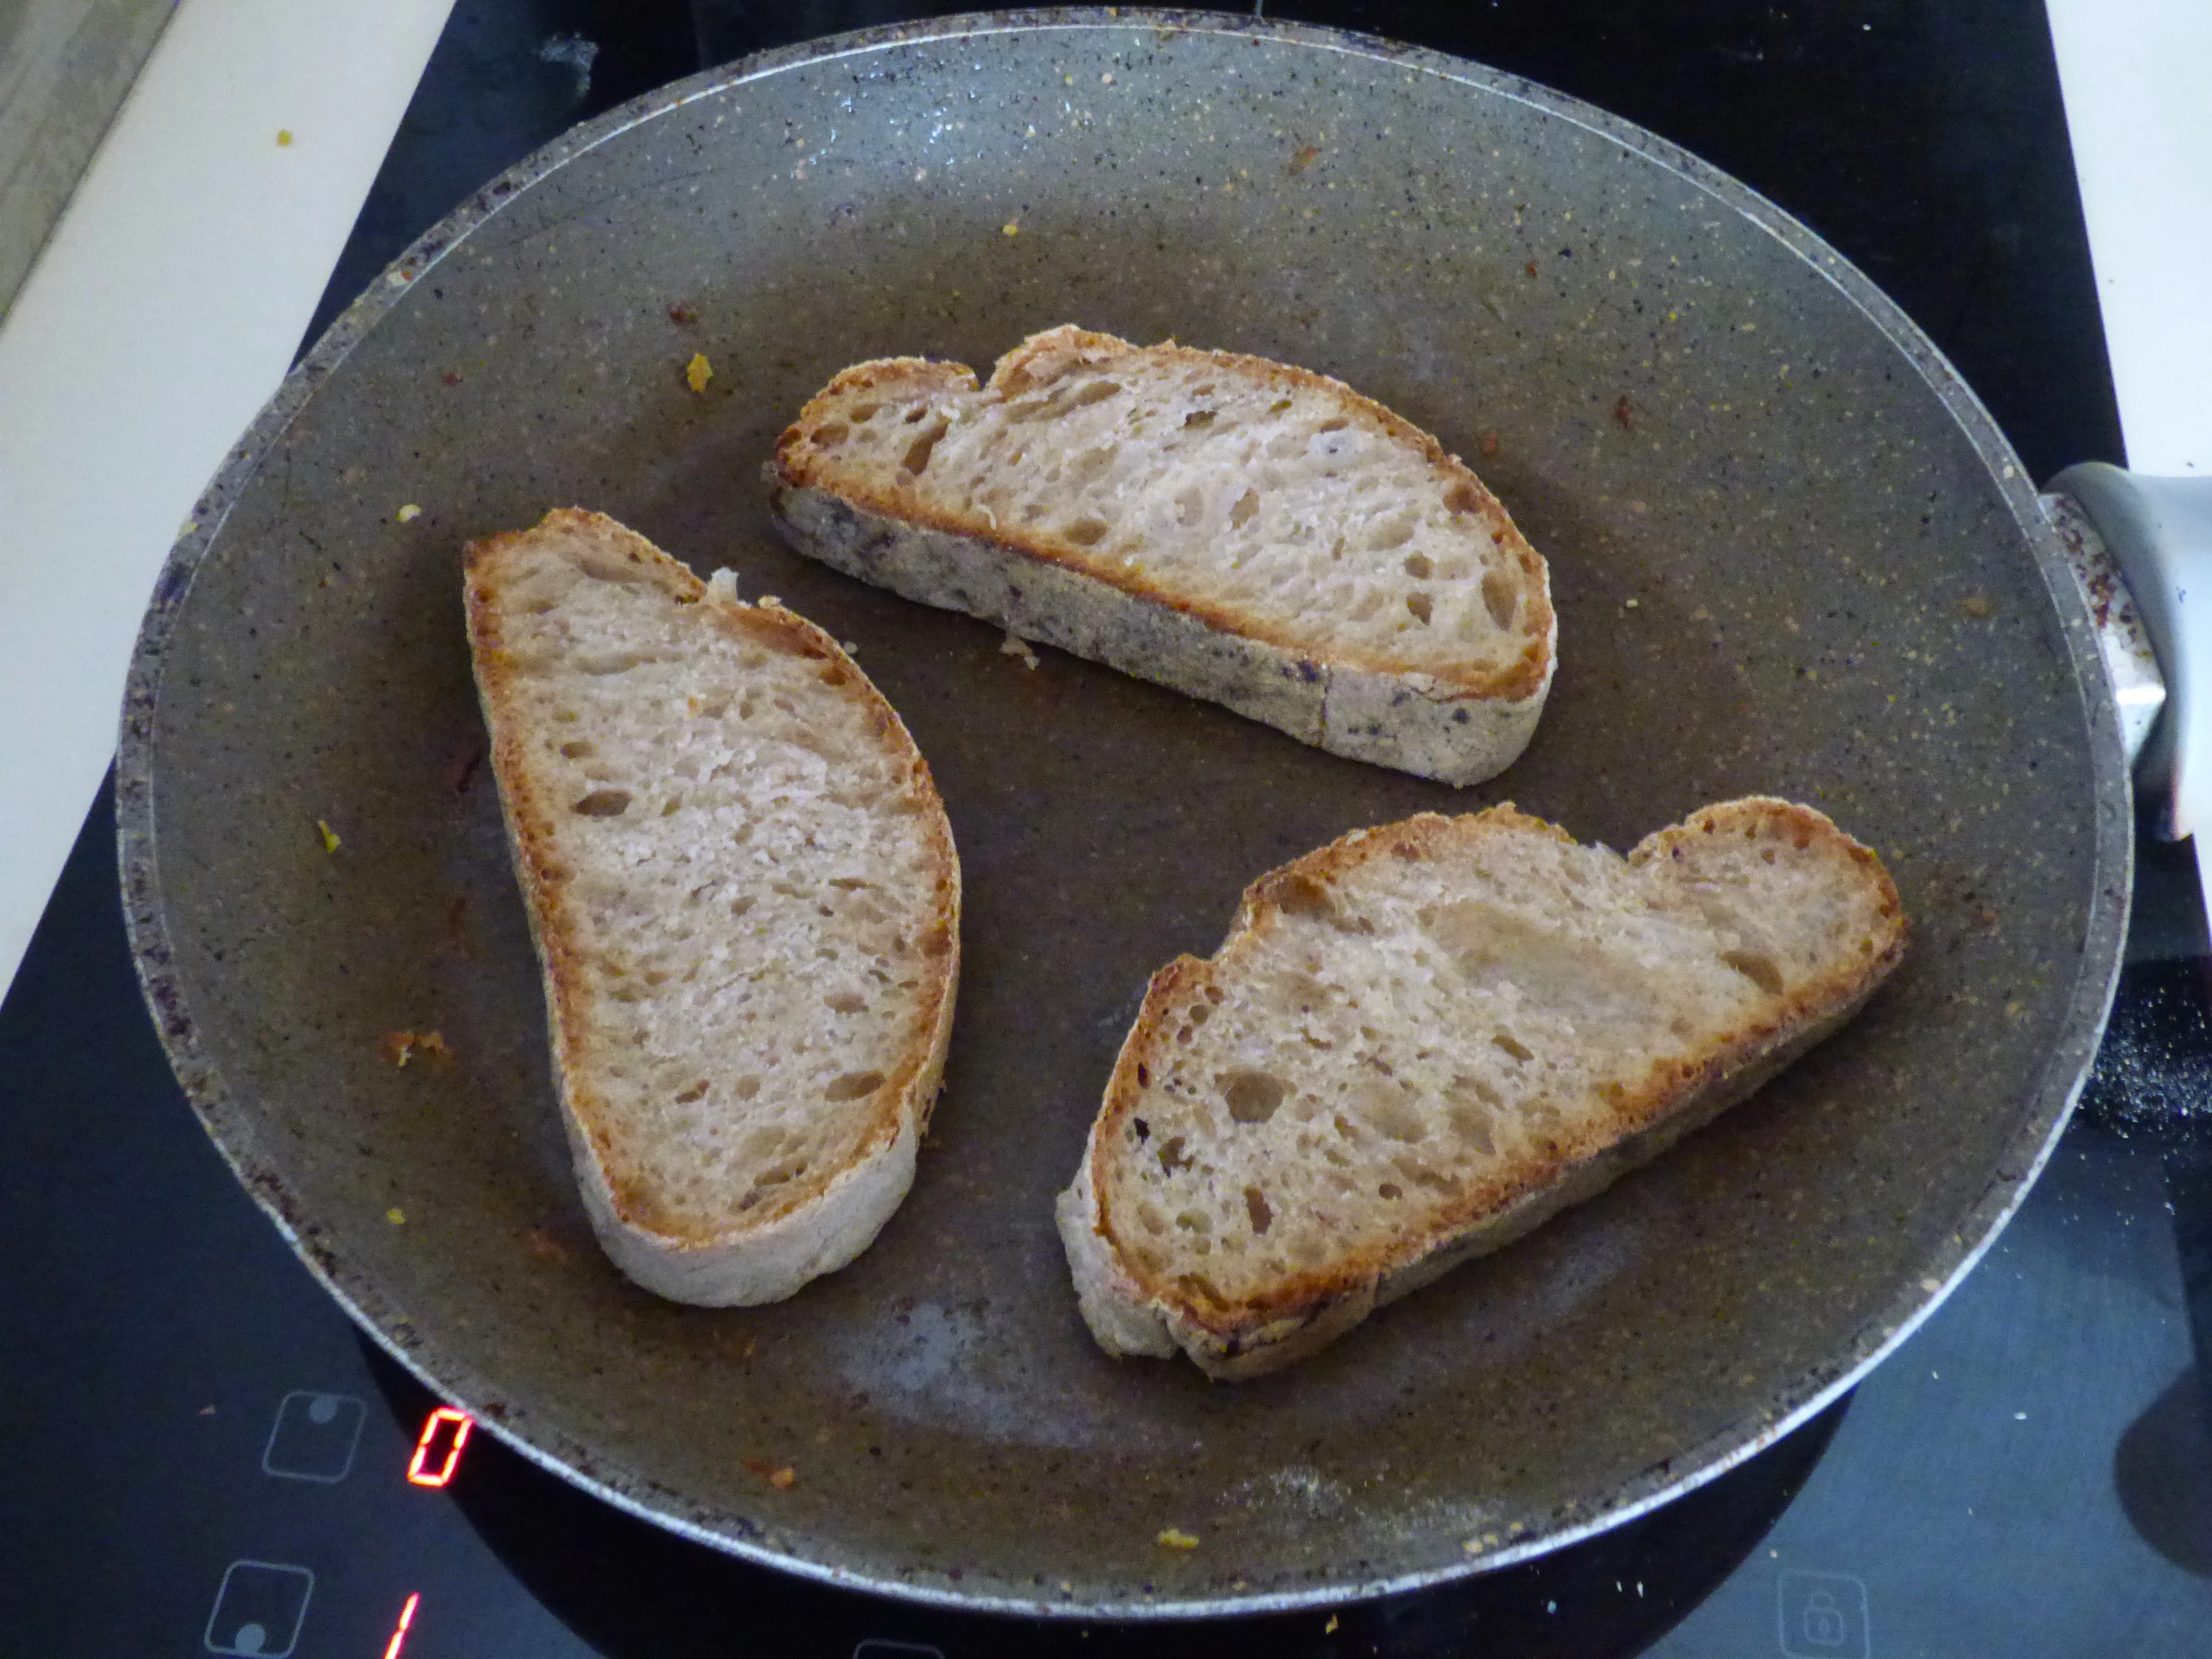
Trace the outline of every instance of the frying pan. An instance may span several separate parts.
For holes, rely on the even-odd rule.
[[[1937,351],[1868,281],[1787,215],[1653,136],[1553,93],[1443,57],[1316,28],[1204,15],[1060,10],[943,20],[775,52],[671,87],[574,131],[468,201],[386,272],[309,354],[229,459],[161,577],[131,680],[118,781],[126,909],[147,994],[185,1089],[241,1178],[331,1291],[392,1354],[526,1455],[613,1503],[726,1550],[832,1582],[970,1607],[1105,1616],[1279,1610],[1413,1587],[1537,1554],[1644,1511],[1747,1457],[1838,1395],[1922,1319],[1986,1247],[2045,1160],[2092,1056],[2118,964],[2130,866],[2125,759],[2088,617],[2009,447]],[[1885,855],[1917,928],[1908,963],[1856,1024],[1716,1126],[1525,1241],[1389,1309],[1314,1360],[1250,1385],[1212,1385],[1188,1366],[1107,1359],[1080,1327],[1050,1216],[1148,973],[1179,951],[1211,951],[1251,877],[1353,826],[1507,799],[1616,848],[1707,801],[1756,791],[1814,802]],[[963,983],[945,1087],[912,1196],[861,1259],[774,1308],[706,1312],[629,1287],[593,1248],[556,1119],[538,983],[483,757],[459,613],[460,544],[573,502],[613,513],[705,570],[722,564],[848,639],[930,757],[966,871]],[[918,352],[984,365],[1030,331],[1061,321],[1284,358],[1346,379],[1470,458],[1552,563],[1563,666],[1531,750],[1494,784],[1463,793],[1321,754],[1219,710],[1049,652],[1030,670],[985,626],[861,586],[782,551],[767,526],[758,465],[803,398],[852,360]],[[451,1060],[393,1066],[386,1038],[435,1030]]]

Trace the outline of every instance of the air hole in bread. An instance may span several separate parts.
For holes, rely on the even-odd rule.
[[[578,673],[595,677],[605,677],[626,672],[653,660],[650,655],[634,650],[619,650],[595,654],[577,654],[572,658],[569,665]]]
[[[856,993],[842,992],[830,994],[824,999],[826,1006],[835,1012],[848,1014],[864,1012],[868,1006],[866,999]]]
[[[633,799],[629,791],[608,787],[592,791],[573,804],[572,811],[581,816],[603,818],[617,817],[626,811]]]
[[[1201,1026],[1210,1018],[1212,1010],[1211,1004],[1201,1002],[1193,1006],[1188,1012],[1188,1018],[1194,1026]]]
[[[740,918],[753,908],[757,901],[753,895],[743,895],[732,900],[729,908],[731,915]]]
[[[682,796],[672,796],[665,802],[662,811],[662,817],[673,816],[682,806]]]
[[[1258,493],[1249,488],[1231,507],[1228,518],[1232,527],[1241,529],[1256,515],[1260,505]]]
[[[1492,571],[1484,576],[1481,585],[1481,592],[1486,607],[1494,624],[1502,630],[1511,627],[1518,609],[1519,597],[1512,579],[1502,571]]]
[[[1784,977],[1780,968],[1771,957],[1759,951],[1739,949],[1723,952],[1721,959],[1727,966],[1752,981],[1763,992],[1770,995],[1780,995],[1784,989]]]
[[[1186,415],[1182,423],[1183,428],[1188,429],[1201,429],[1212,425],[1216,418],[1216,411],[1210,410],[1196,410]]]
[[[941,420],[911,442],[905,453],[902,465],[905,471],[918,477],[929,465],[935,447],[949,429],[949,422]]]
[[[817,428],[813,435],[817,445],[823,447],[835,447],[844,442],[850,435],[850,428],[842,422],[832,421],[824,423]]]
[[[1086,516],[1069,526],[1064,533],[1070,541],[1085,547],[1094,547],[1105,538],[1111,526],[1103,520],[1094,516]]]
[[[1407,1144],[1417,1142],[1425,1137],[1427,1127],[1419,1112],[1402,1098],[1394,1096],[1380,1096],[1367,1103],[1364,1115],[1377,1132],[1389,1139]]]
[[[823,1099],[833,1102],[848,1101],[866,1097],[882,1086],[886,1079],[878,1071],[844,1073],[833,1080],[823,1089]]]
[[[1265,1072],[1238,1071],[1229,1073],[1223,1081],[1223,1095],[1232,1119],[1240,1123],[1252,1124],[1267,1122],[1280,1105],[1288,1091],[1282,1080]]]
[[[1395,1183],[1386,1182],[1380,1184],[1377,1189],[1378,1196],[1386,1200],[1395,1200],[1403,1197],[1402,1189]]]
[[[1378,551],[1387,551],[1402,545],[1412,539],[1417,526],[1411,517],[1402,515],[1385,521],[1370,532],[1366,543],[1369,547]]]
[[[1447,1121],[1453,1133],[1485,1157],[1494,1155],[1496,1149],[1496,1121],[1490,1110],[1479,1102],[1464,1098],[1450,1100],[1447,1108]]]
[[[1060,413],[1088,407],[1106,400],[1120,393],[1122,388],[1120,383],[1110,380],[1097,380],[1086,385],[1066,399]]]
[[[1278,414],[1287,411],[1292,407],[1293,400],[1288,397],[1282,397],[1270,404],[1268,413]]]
[[[762,1079],[755,1075],[748,1075],[738,1078],[732,1086],[732,1092],[738,1099],[748,1099],[755,1097],[758,1093],[762,1085]]]
[[[1263,1190],[1256,1185],[1249,1185],[1243,1188],[1243,1198],[1253,1231],[1257,1235],[1266,1235],[1272,1224],[1273,1212]]]
[[[1285,915],[1324,919],[1332,915],[1333,905],[1327,890],[1316,880],[1302,873],[1287,876],[1277,881],[1267,896]]]
[[[1085,485],[1106,471],[1120,455],[1118,446],[1108,442],[1083,452],[1074,461],[1070,483],[1073,485]]]
[[[1403,567],[1407,574],[1418,580],[1428,580],[1434,573],[1433,562],[1425,556],[1418,552],[1407,556]]]
[[[594,745],[587,740],[575,740],[561,744],[559,750],[560,754],[567,758],[578,759],[588,757],[595,752]]]
[[[709,1082],[706,1079],[700,1079],[673,1097],[677,1103],[690,1104],[703,1098],[708,1091]]]
[[[1471,484],[1463,481],[1452,484],[1447,490],[1444,499],[1446,507],[1456,515],[1478,511],[1482,502],[1480,492]]]
[[[1188,528],[1195,526],[1203,518],[1206,502],[1204,492],[1194,485],[1182,489],[1176,498],[1175,514],[1176,521],[1180,527]]]
[[[865,423],[872,419],[883,408],[881,402],[866,402],[854,407],[850,412],[851,417],[856,423]]]
[[[1186,1138],[1176,1135],[1164,1142],[1157,1155],[1164,1173],[1171,1175],[1180,1169],[1190,1167],[1194,1161],[1185,1153]]]
[[[1516,1060],[1525,1063],[1534,1058],[1533,1051],[1516,1040],[1510,1032],[1500,1031],[1494,1034],[1491,1039],[1493,1045]]]
[[[1347,417],[1337,416],[1325,421],[1315,428],[1317,434],[1326,434],[1345,429],[1351,424]]]
[[[1433,605],[1431,597],[1426,593],[1418,592],[1408,597],[1406,602],[1407,610],[1421,624],[1427,625],[1431,623]]]

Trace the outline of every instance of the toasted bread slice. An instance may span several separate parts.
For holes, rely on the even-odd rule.
[[[1210,961],[1182,957],[1158,973],[1119,1057],[1077,1176],[1057,1210],[1084,1316],[1100,1344],[1114,1353],[1171,1356],[1179,1347],[1217,1378],[1255,1376],[1316,1351],[1385,1303],[1522,1234],[1709,1121],[1847,1020],[1900,959],[1907,930],[1896,890],[1877,857],[1808,807],[1756,797],[1705,809],[1619,857],[1506,806],[1455,819],[1431,815],[1349,836],[1254,883],[1226,942]]]
[[[839,374],[782,436],[769,471],[776,519],[793,546],[841,571],[1234,709],[1328,750],[1461,785],[1487,779],[1517,757],[1533,733],[1553,673],[1556,632],[1545,564],[1475,475],[1427,434],[1335,380],[1252,356],[1157,346],[1065,326],[1033,337],[1000,360],[986,386],[966,368],[911,358],[865,362]]]
[[[586,1206],[607,1254],[637,1284],[678,1301],[717,1305],[774,1301],[850,1261],[870,1243],[910,1188],[919,1139],[939,1084],[957,983],[960,876],[948,823],[925,763],[894,711],[830,635],[773,602],[740,603],[724,572],[710,585],[610,518],[562,509],[532,529],[471,544],[465,561],[468,623],[500,793],[543,972],[562,1108]]]

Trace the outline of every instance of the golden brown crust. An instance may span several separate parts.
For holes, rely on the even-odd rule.
[[[933,981],[915,1024],[921,1039],[906,1046],[854,1158],[784,1184],[773,1202],[757,1206],[742,1227],[709,1233],[686,1232],[663,1212],[653,1194],[620,1163],[605,1123],[606,1104],[592,1091],[584,1014],[587,980],[565,888],[572,875],[558,857],[551,812],[532,785],[517,720],[493,718],[493,763],[547,994],[556,1069],[565,1105],[600,1165],[621,1222],[678,1247],[709,1249],[762,1229],[815,1201],[845,1170],[874,1154],[897,1136],[903,1105],[920,1083],[927,1095],[919,1103],[917,1129],[926,1126],[946,1042],[957,973],[958,863],[929,769],[896,712],[830,634],[772,601],[706,603],[702,616],[732,635],[749,635],[777,649],[827,661],[848,674],[838,689],[864,702],[875,735],[900,753],[922,799],[933,809],[921,815],[936,876],[929,923],[930,956],[945,959],[945,972]],[[496,592],[507,563],[548,529],[581,532],[616,546],[651,582],[678,604],[702,605],[708,587],[685,566],[611,517],[580,509],[554,509],[532,531],[503,532],[465,549],[465,605],[478,685],[488,711],[509,710],[515,675],[501,637]]]
[[[1003,399],[1031,392],[1074,367],[1136,354],[1208,366],[1273,385],[1326,392],[1348,415],[1418,450],[1449,479],[1448,489],[1472,511],[1487,511],[1506,527],[1492,538],[1521,569],[1524,626],[1531,638],[1519,658],[1500,667],[1437,670],[1355,649],[1332,650],[1329,661],[1358,672],[1387,676],[1421,674],[1434,683],[1435,698],[1521,701],[1548,688],[1553,623],[1544,562],[1476,475],[1428,434],[1334,378],[1249,355],[1197,349],[1167,342],[1147,349],[1105,335],[1066,325],[1031,337],[1000,358],[982,392]],[[1130,597],[1195,618],[1210,627],[1295,653],[1306,653],[1310,644],[1296,631],[1227,606],[1198,602],[1170,593],[1119,562],[1101,559],[1062,538],[1032,528],[1000,526],[982,516],[943,507],[903,483],[882,488],[830,477],[810,444],[811,434],[854,392],[888,387],[977,391],[975,375],[966,367],[910,357],[878,360],[848,368],[808,403],[777,442],[774,466],[781,485],[825,490],[865,510],[945,532],[988,541],[1104,583]]]
[[[1210,1352],[1201,1363],[1216,1376],[1257,1375],[1320,1345],[1300,1336],[1338,1304],[1361,1297],[1515,1205],[1559,1183],[1571,1170],[1665,1121],[1723,1080],[1755,1070],[1795,1037],[1849,1014],[1889,974],[1905,952],[1908,928],[1896,888],[1877,855],[1813,810],[1773,798],[1754,797],[1707,808],[1644,841],[1628,857],[1636,865],[1670,856],[1685,841],[1715,835],[1752,835],[1806,848],[1816,841],[1844,855],[1876,883],[1883,936],[1868,955],[1801,988],[1763,1018],[1723,1036],[1698,1060],[1656,1064],[1640,1082],[1607,1088],[1610,1115],[1540,1140],[1541,1155],[1504,1176],[1472,1182],[1421,1231],[1278,1282],[1263,1293],[1229,1302],[1201,1295],[1150,1268],[1119,1243],[1105,1158],[1092,1156],[1087,1168],[1098,1231],[1143,1296]],[[1246,946],[1328,879],[1376,857],[1431,855],[1449,842],[1494,834],[1539,832],[1571,844],[1567,832],[1504,804],[1462,817],[1424,814],[1376,830],[1356,831],[1261,877],[1248,888],[1229,937],[1212,960],[1181,957],[1155,975],[1112,1074],[1091,1142],[1093,1148],[1118,1146],[1171,1030],[1169,1012],[1235,965]]]

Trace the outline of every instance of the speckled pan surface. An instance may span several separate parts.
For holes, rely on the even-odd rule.
[[[340,320],[238,448],[162,578],[132,680],[120,769],[127,911],[156,1016],[188,1091],[241,1176],[343,1300],[409,1364],[530,1453],[668,1524],[799,1571],[920,1596],[1074,1612],[1224,1611],[1359,1595],[1499,1564],[1621,1517],[1752,1451],[1841,1387],[1931,1306],[2010,1212],[2073,1098],[2117,970],[2129,868],[2124,770],[2087,621],[2006,445],[1947,364],[1863,279],[1771,206],[1647,135],[1570,100],[1451,59],[1249,19],[1061,12],[957,20],[770,55],[668,89],[573,135],[467,204]],[[1507,799],[1619,848],[1705,802],[1754,791],[1815,802],[1886,856],[1917,926],[1910,961],[1857,1024],[1712,1129],[1525,1242],[1389,1309],[1315,1360],[1255,1384],[1212,1386],[1187,1365],[1108,1360],[1079,1325],[1050,1215],[1148,973],[1177,951],[1210,951],[1250,877],[1354,825]],[[488,774],[461,628],[460,544],[572,502],[613,513],[705,572],[724,564],[851,641],[933,763],[966,871],[963,984],[945,1088],[912,1197],[861,1260],[776,1308],[714,1313],[660,1304],[620,1280],[592,1247],[555,1120],[538,981]],[[1032,671],[977,623],[911,605],[787,555],[769,531],[758,465],[802,399],[849,361],[919,351],[984,366],[1031,330],[1066,322],[1279,356],[1339,376],[1432,430],[1473,463],[1551,561],[1563,665],[1529,753],[1494,784],[1463,793],[1313,751],[1263,726],[1051,653]],[[379,1044],[395,1030],[441,1033],[451,1065],[392,1066]]]

